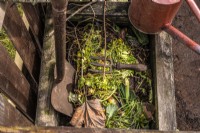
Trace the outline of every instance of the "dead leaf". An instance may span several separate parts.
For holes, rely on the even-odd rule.
[[[81,106],[77,108],[70,122],[70,124],[76,127],[82,127],[84,124],[84,127],[97,128],[104,128],[105,126],[105,120],[106,118],[104,109],[102,107],[99,99],[96,99],[92,100],[88,100]]]
[[[151,104],[147,103],[143,103],[143,110],[145,114],[145,116],[148,118],[146,119],[153,120],[153,115],[155,111],[155,107]]]
[[[123,40],[125,40],[126,34],[127,34],[127,30],[128,29],[124,28],[120,31],[119,37]]]

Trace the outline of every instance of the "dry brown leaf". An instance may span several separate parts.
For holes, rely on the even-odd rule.
[[[145,115],[149,120],[153,120],[153,115],[155,111],[155,107],[151,104],[147,103],[143,103],[143,110],[145,114]]]
[[[106,118],[104,109],[102,107],[99,99],[96,99],[92,100],[88,100],[81,106],[77,108],[72,118],[70,124],[76,127],[82,127],[84,124],[84,127],[96,128],[104,128],[105,126],[105,120]]]

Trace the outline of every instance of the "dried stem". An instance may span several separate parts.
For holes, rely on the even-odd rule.
[[[72,18],[72,17],[86,8],[91,5],[97,2],[98,1],[93,1],[89,3],[80,8],[68,17],[66,20],[67,21]]]
[[[106,36],[106,21],[105,23],[106,19],[106,0],[104,0],[104,12],[103,19],[104,23],[103,21],[104,29],[104,62],[103,75],[103,79],[105,79],[106,63],[106,51],[107,47]]]
[[[81,48],[79,40],[77,35],[76,28],[76,26],[74,29],[77,42],[79,50],[82,51]],[[81,67],[82,65],[81,70],[81,77],[83,77],[83,60],[81,58]],[[81,51],[81,55],[83,59],[83,53]]]

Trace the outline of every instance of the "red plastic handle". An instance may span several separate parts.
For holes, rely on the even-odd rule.
[[[194,41],[192,40],[177,29],[170,24],[169,23],[165,25],[164,28],[165,31],[180,41],[188,47],[194,51],[198,54],[200,54],[200,45]],[[192,10],[199,21],[200,23],[200,11],[194,0],[186,0],[186,2],[187,2],[191,9]]]
[[[177,3],[178,3],[182,0],[152,0],[153,2],[164,5],[169,5]]]
[[[192,40],[177,29],[170,24],[166,24],[164,28],[165,31],[169,34],[174,37],[181,42],[194,51],[198,54],[200,54],[200,45],[196,43],[196,42]]]
[[[200,23],[200,10],[194,0],[186,0],[187,3],[197,18]]]

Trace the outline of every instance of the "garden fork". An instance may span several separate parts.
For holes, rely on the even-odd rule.
[[[114,60],[107,58],[109,59],[106,59],[106,61],[108,64],[107,63],[105,67],[110,69],[105,72],[106,73],[112,73],[113,68],[116,69],[120,70],[123,69],[131,70],[140,71],[145,71],[147,70],[147,66],[143,64],[126,64],[115,62],[112,61]],[[105,65],[97,62],[92,62],[91,65],[94,66],[101,67],[103,68],[104,66]],[[91,59],[95,60],[99,61],[97,60],[102,60],[102,62],[105,58],[104,56],[97,57],[91,56]],[[103,71],[101,70],[93,69],[89,69],[90,72],[97,73],[103,73]]]

